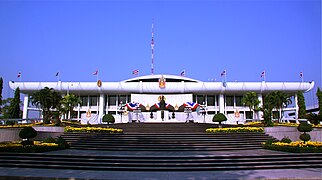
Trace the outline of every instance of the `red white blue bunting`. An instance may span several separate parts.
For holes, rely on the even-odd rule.
[[[126,104],[127,108],[131,110],[135,110],[139,108],[141,105],[140,103],[132,102]]]
[[[198,103],[194,102],[185,102],[183,105],[186,107],[188,107],[192,109],[193,110],[194,110],[200,105]]]

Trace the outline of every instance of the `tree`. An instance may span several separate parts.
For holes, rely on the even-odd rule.
[[[44,123],[47,124],[50,122],[51,114],[51,110],[54,109],[58,109],[60,105],[61,97],[59,93],[57,92],[52,88],[45,87],[45,88],[32,94],[31,100],[32,104],[39,108],[43,109],[42,110],[43,115]]]
[[[298,113],[299,111],[298,117],[299,119],[303,119],[306,118],[306,109],[305,100],[303,94],[303,92],[299,91],[298,91],[297,96],[298,100],[297,104],[299,108]]]
[[[299,126],[297,127],[298,131],[302,132],[304,133],[300,135],[300,139],[304,141],[304,144],[307,140],[308,142],[311,138],[309,134],[306,134],[306,132],[309,132],[313,130],[311,129],[313,129],[311,124],[307,124],[309,123],[305,121],[306,122],[301,122]]]
[[[247,93],[246,93],[242,99],[242,104],[243,102],[244,106],[248,106],[251,111],[254,111],[255,114],[258,110],[258,107],[260,103],[260,99],[259,101],[257,94],[254,92],[249,92]]]
[[[226,121],[227,120],[226,116],[222,113],[219,113],[215,115],[212,120],[214,122],[219,122],[219,126],[221,127],[221,122]]]
[[[2,97],[3,83],[3,79],[1,76],[0,81],[0,115],[2,112],[2,108],[1,110],[2,102]]]
[[[72,94],[69,94],[65,96],[61,99],[61,105],[60,109],[62,112],[63,113],[67,113],[68,115],[68,119],[70,119],[71,114],[73,111],[74,107],[76,107],[80,102],[81,104],[81,100],[76,95]]]
[[[20,100],[20,91],[19,87],[17,88],[16,88],[15,92],[14,97],[15,98],[11,99],[10,104],[8,108],[8,118],[21,118],[21,114],[20,105],[21,101]]]
[[[319,87],[316,94],[317,95],[319,108],[319,113],[318,113],[321,117],[322,115],[322,93]]]
[[[30,139],[36,137],[38,133],[37,132],[34,128],[30,127],[24,127],[19,133],[19,137],[23,139],[27,139],[26,141],[22,141],[22,144],[25,145],[31,145],[34,143],[30,141]]]
[[[267,110],[271,109],[271,112],[274,108],[280,111],[279,116],[279,120],[281,120],[283,112],[283,108],[287,107],[288,105],[292,103],[290,96],[285,93],[281,91],[274,91],[266,95],[269,97],[265,100],[267,101],[267,105],[271,107]]]
[[[103,122],[107,122],[109,124],[110,123],[114,123],[115,121],[115,119],[113,115],[111,114],[105,114],[102,119]]]

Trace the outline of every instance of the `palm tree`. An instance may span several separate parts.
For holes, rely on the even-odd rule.
[[[42,110],[44,121],[45,124],[49,123],[51,115],[51,111],[52,109],[56,109],[59,107],[61,98],[60,94],[57,92],[52,88],[45,87],[45,88],[32,94],[31,100],[32,104],[39,108],[43,109]]]
[[[251,111],[254,111],[254,114],[257,114],[256,112],[258,111],[258,107],[260,103],[260,99],[259,101],[257,94],[254,92],[249,92],[247,93],[246,93],[242,99],[242,104],[243,102],[244,106],[248,106]],[[259,117],[257,115],[255,116]]]
[[[74,106],[75,108],[78,104],[82,103],[81,102],[80,98],[73,94],[69,94],[65,96],[61,99],[61,110],[63,113],[67,113],[68,114],[68,118],[69,120],[72,112],[73,112]]]
[[[266,107],[268,107],[267,109],[271,111],[275,108],[275,109],[279,110],[279,120],[281,120],[283,112],[283,109],[288,106],[288,105],[292,103],[290,96],[285,93],[281,91],[273,91],[267,95],[265,99],[266,103]]]

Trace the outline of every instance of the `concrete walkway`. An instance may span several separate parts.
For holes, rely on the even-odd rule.
[[[249,170],[227,171],[213,171],[173,172],[175,171],[168,172],[124,171],[90,171],[68,170],[37,169],[27,168],[0,168],[0,180],[5,179],[84,179],[95,179],[138,180],[181,180],[181,179],[196,180],[231,179],[322,179],[322,168],[294,169],[266,170]],[[86,151],[69,149],[60,151],[48,152],[45,154],[70,154],[93,155],[98,155],[102,156],[107,155],[116,155],[125,156],[130,155],[143,156],[152,156],[156,153],[160,156],[179,156],[190,155],[207,156],[211,155],[215,156],[248,155],[267,155],[282,154],[285,152],[279,152],[260,149],[258,150],[233,151],[225,152],[148,152],[142,151],[138,152],[132,151],[125,151],[119,152],[113,151],[109,152],[101,151]]]

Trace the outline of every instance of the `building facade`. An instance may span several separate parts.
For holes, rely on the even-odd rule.
[[[194,102],[199,104],[206,108],[206,114],[200,114],[198,110],[192,113],[193,119],[198,122],[210,122],[213,115],[219,112],[224,113],[232,123],[237,123],[246,119],[250,119],[254,118],[254,114],[250,111],[248,107],[244,107],[241,101],[243,96],[248,92],[256,92],[261,103],[261,105],[266,94],[278,90],[295,97],[294,107],[286,108],[286,111],[294,111],[297,119],[298,106],[297,108],[297,97],[296,95],[298,91],[307,92],[311,90],[314,86],[314,82],[212,82],[205,82],[181,76],[167,75],[149,75],[145,76],[141,76],[123,81],[117,82],[60,82],[9,82],[10,88],[14,90],[19,86],[21,93],[25,94],[24,100],[23,119],[28,119],[28,112],[36,109],[29,104],[31,94],[46,87],[52,88],[64,95],[71,93],[80,97],[81,103],[74,109],[76,113],[72,117],[76,119],[86,119],[94,124],[101,123],[101,119],[104,114],[113,114],[118,122],[127,122],[133,118],[133,112],[126,113],[127,111],[121,113],[120,109],[127,103],[136,102],[142,105],[146,108],[147,112],[141,112],[140,119],[147,122],[152,122],[160,120],[156,112],[152,113],[153,119],[148,108],[158,104],[160,96],[164,96],[166,103],[171,104],[176,110],[185,103],[190,102]],[[171,111],[169,116],[168,121],[182,121],[186,120],[186,113],[175,111],[175,118],[171,118]],[[89,120],[92,116],[96,120]]]

